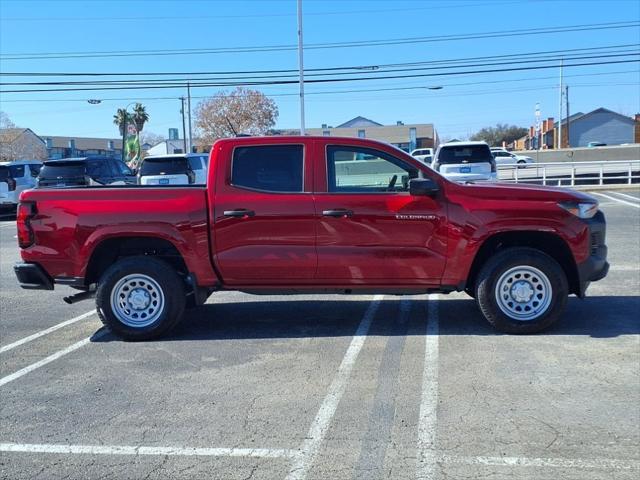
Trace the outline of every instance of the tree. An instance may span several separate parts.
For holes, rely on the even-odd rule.
[[[132,116],[133,121],[136,127],[138,133],[142,132],[143,128],[145,124],[149,120],[149,116],[146,111],[146,108],[140,103],[136,103],[134,107],[134,112]]]
[[[195,113],[195,123],[202,140],[207,143],[213,143],[216,139],[235,136],[239,134],[259,135],[264,134],[275,125],[278,115],[278,109],[274,101],[268,98],[262,92],[239,87],[231,92],[221,92],[199,103]]]
[[[517,139],[522,137],[527,134],[528,130],[526,128],[505,124],[498,124],[494,127],[485,127],[480,130],[469,138],[473,141],[485,141],[491,146],[502,146],[503,142],[510,143]]]
[[[140,135],[140,143],[143,144],[147,143],[153,146],[166,140],[166,138],[164,135],[158,134],[151,132],[142,132]]]
[[[2,129],[15,128],[16,126],[10,119],[9,117],[4,111],[0,111],[0,129]]]
[[[144,126],[148,121],[150,117],[146,111],[146,107],[140,103],[136,103],[133,109],[133,112],[129,112],[124,109],[119,108],[113,118],[113,123],[118,126],[120,134],[121,136],[123,133],[124,124],[125,114],[126,116],[126,123],[135,125],[137,131],[141,132]]]
[[[124,132],[123,132],[125,121],[125,117],[128,125],[132,120],[132,115],[125,110],[126,109],[119,108],[114,116],[113,123],[118,126],[121,137]]]

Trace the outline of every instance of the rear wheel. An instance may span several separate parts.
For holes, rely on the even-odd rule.
[[[164,262],[153,258],[140,256],[127,258],[118,261],[104,272],[99,282],[96,297],[97,311],[103,323],[119,336],[127,340],[145,340],[158,337],[173,328],[181,319],[185,306],[185,293],[183,283],[173,268]]]
[[[568,285],[565,273],[556,261],[541,251],[529,248],[508,248],[488,260],[479,273],[476,290],[476,299],[479,307],[487,320],[498,330],[508,333],[534,333],[544,330],[557,321],[563,312],[568,294]]]

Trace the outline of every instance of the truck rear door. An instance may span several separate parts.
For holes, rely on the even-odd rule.
[[[316,207],[318,218],[318,235],[317,239],[318,261],[317,280],[328,283],[398,286],[405,285],[438,285],[444,269],[446,240],[446,211],[444,201],[426,196],[410,196],[409,191],[409,180],[420,176],[417,167],[390,152],[371,148],[338,143],[330,144],[316,153],[319,160],[316,172]]]
[[[214,169],[215,181],[215,192],[212,225],[213,233],[211,237],[214,260],[226,285],[278,285],[297,284],[305,280],[312,281],[316,271],[317,257],[315,246],[315,227],[312,177],[314,172],[303,143],[280,144],[276,136],[272,144],[267,140],[260,144],[224,142],[218,147]]]

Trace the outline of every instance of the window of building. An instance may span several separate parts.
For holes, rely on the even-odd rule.
[[[409,188],[409,180],[419,176],[417,169],[397,158],[384,152],[372,149],[346,146],[328,146],[327,151],[328,192],[358,193],[408,192]]]
[[[358,137],[361,138],[365,138],[365,130],[361,129],[363,130],[358,130]]]
[[[233,158],[231,183],[236,186],[270,192],[303,192],[303,145],[274,145],[272,146],[259,146],[239,147],[234,150]]]
[[[323,136],[330,136],[330,131],[328,130],[323,130]]]

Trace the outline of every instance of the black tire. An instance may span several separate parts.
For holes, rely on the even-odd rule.
[[[516,334],[527,334],[536,333],[546,329],[556,322],[562,314],[566,304],[568,293],[568,284],[565,272],[555,260],[543,252],[532,248],[514,247],[500,252],[488,260],[483,266],[478,276],[476,284],[476,300],[479,307],[488,322],[501,332]],[[545,290],[545,282],[534,273],[530,281],[522,276],[522,283],[525,287],[524,294],[533,291],[534,295],[528,297],[533,299],[533,303],[518,303],[523,297],[516,301],[512,294],[519,279],[509,284],[509,272],[518,272],[517,267],[530,268],[536,269],[544,275],[550,288],[549,295],[543,295],[537,305],[548,303],[546,309],[540,308],[540,314],[536,316],[536,308],[531,307],[537,299],[538,290],[528,290],[529,287],[540,288],[542,294]],[[501,283],[503,288],[513,285],[512,289],[504,290],[502,300],[504,307],[499,306],[496,293],[497,284],[504,275],[505,280]],[[513,315],[506,314],[503,309],[509,310],[508,304],[512,305],[511,310],[521,308],[521,314],[513,310]],[[519,315],[534,315],[534,318],[524,320],[515,317]],[[529,312],[524,311],[522,307],[529,308]]]
[[[174,269],[163,261],[147,256],[138,256],[121,259],[106,270],[99,281],[96,296],[96,307],[99,316],[104,325],[121,338],[132,341],[140,341],[156,338],[166,333],[176,325],[181,320],[185,307],[185,289],[182,281]],[[149,315],[146,320],[150,324],[144,324],[145,318],[137,319],[128,318],[124,312],[122,319],[112,306],[111,297],[116,294],[115,289],[122,293],[122,288],[133,288],[126,285],[127,279],[131,282],[135,283],[136,278],[143,280],[137,283],[143,287],[135,287],[146,297],[152,301],[160,295],[158,308],[154,311],[152,305],[148,304],[142,315],[149,311]],[[138,315],[138,310],[128,308],[132,315]],[[156,284],[149,282],[145,285],[146,277]],[[150,289],[151,295],[148,295],[144,287]],[[140,325],[130,324],[139,321]],[[125,286],[121,287],[123,281]]]

